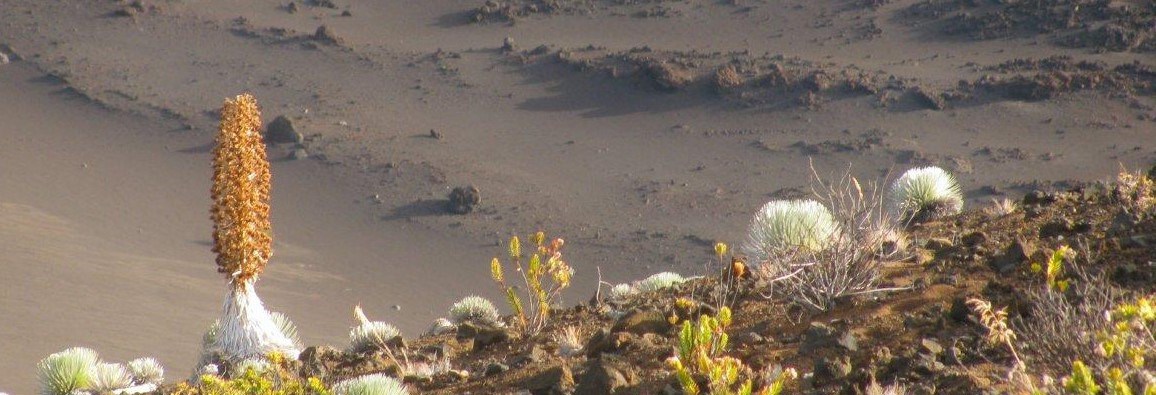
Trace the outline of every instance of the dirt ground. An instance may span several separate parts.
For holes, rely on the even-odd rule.
[[[917,165],[938,164],[959,176],[970,204],[1105,179],[1123,168],[1147,168],[1156,157],[1156,37],[1153,4],[1140,0],[997,3],[971,0],[575,0],[279,1],[169,0],[52,2],[0,0],[0,52],[10,61],[0,65],[0,209],[0,265],[3,269],[0,336],[0,369],[28,374],[3,375],[0,391],[32,393],[34,362],[69,345],[90,345],[112,360],[153,354],[175,373],[192,368],[201,332],[217,314],[226,289],[210,263],[208,220],[209,150],[222,98],[250,90],[261,101],[266,122],[281,114],[293,121],[309,159],[289,160],[293,144],[272,146],[276,255],[259,288],[268,305],[296,320],[307,344],[341,344],[352,322],[351,306],[361,302],[371,316],[397,323],[407,335],[420,333],[456,299],[471,293],[498,298],[485,266],[509,235],[542,229],[566,239],[569,261],[577,271],[569,303],[588,299],[599,277],[616,284],[661,271],[703,273],[714,241],[740,242],[752,212],[771,198],[805,195],[810,158],[821,173],[850,169],[862,179],[879,179]],[[470,184],[480,191],[480,204],[465,216],[445,212],[449,190]]]

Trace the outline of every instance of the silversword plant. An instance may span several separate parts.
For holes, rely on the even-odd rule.
[[[260,113],[255,99],[251,95],[245,94],[225,101],[213,154],[213,182],[211,187],[213,232],[213,250],[217,255],[218,270],[229,280],[229,288],[218,330],[204,353],[215,353],[228,360],[237,361],[262,357],[274,351],[295,359],[301,349],[285,332],[284,319],[281,326],[266,309],[254,289],[254,284],[272,256],[272,238],[269,203],[271,179],[267,157],[262,139]]]
[[[893,183],[889,193],[889,201],[896,219],[904,223],[921,222],[959,213],[963,206],[963,200],[961,188],[953,176],[941,168],[932,166],[911,169],[904,173]]]

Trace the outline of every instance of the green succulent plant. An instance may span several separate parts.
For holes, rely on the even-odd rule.
[[[932,166],[910,169],[894,182],[889,192],[889,200],[896,218],[904,222],[921,222],[959,213],[963,206],[963,199],[961,187],[952,175],[941,168]]]
[[[380,321],[369,321],[361,324],[351,330],[349,335],[350,339],[349,350],[357,353],[373,350],[381,346],[385,342],[399,335],[400,331],[397,327]]]
[[[148,358],[141,358],[135,359],[126,363],[134,382],[138,384],[161,384],[164,379],[164,369],[160,363],[155,359],[150,357]]]
[[[82,347],[73,347],[50,355],[37,364],[37,375],[41,386],[40,395],[67,395],[77,390],[89,388],[92,383],[93,370],[99,361],[97,354],[94,350]]]
[[[748,230],[747,240],[741,248],[751,263],[761,264],[782,251],[802,250],[809,251],[819,251],[831,245],[839,231],[839,225],[828,208],[815,200],[779,200],[766,203],[754,216]]]
[[[472,322],[493,325],[497,325],[501,323],[500,314],[492,302],[480,296],[468,296],[453,304],[449,310],[450,320],[456,324],[461,324],[467,322]]]
[[[132,386],[132,377],[128,370],[124,365],[116,363],[98,363],[92,367],[91,379],[89,389],[98,393],[103,393]]]
[[[639,292],[651,292],[671,287],[675,285],[680,284],[686,281],[684,277],[676,273],[670,272],[660,272],[652,275],[638,282],[634,287]]]
[[[408,389],[399,381],[391,377],[378,373],[343,381],[333,387],[333,395],[409,395]]]

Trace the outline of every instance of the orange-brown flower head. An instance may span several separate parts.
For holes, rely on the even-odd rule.
[[[271,178],[264,145],[262,140],[260,115],[256,99],[247,93],[226,100],[221,112],[221,119],[213,154],[213,176],[211,217],[214,223],[213,250],[217,255],[218,271],[225,274],[234,284],[239,285],[258,276],[264,268],[272,254],[271,224],[269,218],[269,198]]]

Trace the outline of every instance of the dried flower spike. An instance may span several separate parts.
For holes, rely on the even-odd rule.
[[[269,203],[271,176],[261,133],[261,120],[256,100],[249,93],[225,100],[215,147],[213,151],[213,176],[211,217],[214,223],[213,250],[217,255],[218,271],[224,273],[235,284],[240,284],[259,275],[272,255],[271,226],[269,218]]]

